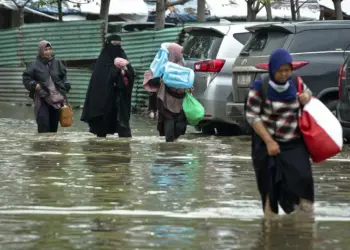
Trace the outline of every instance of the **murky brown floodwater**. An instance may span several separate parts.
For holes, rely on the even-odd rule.
[[[78,121],[80,111],[76,111],[76,124],[71,128],[61,130],[57,135],[36,135],[36,126],[32,118],[32,108],[0,105],[0,249],[99,249],[271,249],[350,249],[349,229],[350,225],[350,160],[346,151],[336,159],[314,167],[317,202],[314,221],[301,214],[286,216],[270,223],[263,223],[259,197],[249,157],[249,143],[247,139],[228,137],[207,137],[196,134],[192,130],[176,144],[166,144],[156,136],[155,123],[133,116],[133,140],[122,140],[117,138],[97,139],[87,133],[87,127]]]

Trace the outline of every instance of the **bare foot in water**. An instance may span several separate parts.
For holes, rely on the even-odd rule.
[[[264,218],[267,219],[273,219],[277,214],[273,212],[270,206],[269,198],[267,197],[264,210]]]
[[[299,207],[301,211],[309,213],[313,213],[314,211],[314,209],[313,202],[305,199],[300,198],[300,203]]]

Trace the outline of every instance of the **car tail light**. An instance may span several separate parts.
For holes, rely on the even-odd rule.
[[[342,94],[342,80],[346,80],[346,74],[344,65],[340,67],[338,81],[338,97],[340,101]]]
[[[225,63],[225,60],[219,59],[214,59],[212,60],[208,60],[197,62],[194,65],[194,71],[199,72],[220,72],[223,67]]]
[[[305,66],[309,64],[309,62],[305,61],[294,61],[293,63],[292,61],[293,70],[296,70]],[[268,63],[260,63],[256,65],[256,68],[259,69],[268,70]]]

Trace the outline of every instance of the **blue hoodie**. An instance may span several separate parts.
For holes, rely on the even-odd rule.
[[[280,85],[286,83],[280,83],[275,81],[274,76],[276,71],[283,65],[288,64],[292,64],[292,57],[288,51],[284,49],[276,49],[271,55],[269,59],[269,72],[270,80]],[[292,101],[296,99],[297,94],[297,90],[295,85],[289,77],[288,81],[290,85],[288,89],[282,92],[278,92],[273,88],[269,84],[267,98],[273,101]],[[262,82],[261,80],[257,80],[251,85],[251,89],[254,89],[259,92],[261,91]]]

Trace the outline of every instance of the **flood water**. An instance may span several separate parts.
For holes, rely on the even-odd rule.
[[[176,143],[166,144],[156,133],[155,122],[136,116],[132,117],[133,139],[112,138],[98,139],[87,133],[87,127],[79,122],[80,110],[75,110],[75,123],[73,127],[60,130],[56,135],[37,135],[31,107],[11,106],[0,104],[0,249],[102,249],[277,249],[350,249],[350,164],[349,149],[345,148],[344,153],[325,163],[313,166],[316,195],[315,215],[314,219],[302,214],[284,215],[270,222],[264,221],[254,174],[249,157],[249,138],[203,136],[190,129],[187,134]]]

